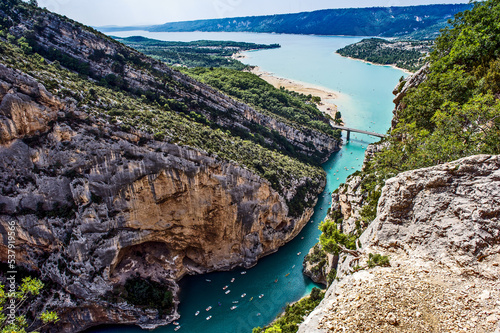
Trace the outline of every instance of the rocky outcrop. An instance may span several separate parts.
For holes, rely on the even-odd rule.
[[[34,80],[8,68],[0,64],[0,144],[5,143],[17,138],[44,132],[48,130],[48,123],[57,119],[57,113],[63,106],[56,98],[46,91],[45,87]]]
[[[324,251],[318,242],[314,247],[310,249],[308,253],[305,257],[303,263],[303,272],[306,276],[310,277],[313,282],[326,286],[330,285],[333,280],[336,269],[338,262],[338,256],[329,253]]]
[[[308,128],[272,115],[266,114],[231,98],[215,89],[169,67],[163,63],[147,57],[132,49],[128,48],[109,37],[73,21],[43,10],[38,10],[28,17],[18,13],[19,24],[10,28],[10,32],[18,37],[28,36],[38,52],[52,60],[57,52],[63,54],[84,69],[85,74],[98,81],[113,77],[113,80],[123,82],[122,86],[128,91],[137,92],[138,98],[145,92],[162,97],[162,106],[168,98],[188,103],[191,111],[202,114],[208,119],[225,128],[236,128],[246,132],[265,136],[268,143],[283,146],[273,135],[266,135],[266,131],[258,130],[261,125],[271,132],[275,131],[299,153],[326,161],[329,155],[340,148],[340,141],[319,131]],[[327,118],[317,120],[328,123]]]
[[[376,218],[360,237],[361,248],[355,253],[340,255],[337,277],[341,280],[332,284],[324,300],[299,328],[299,332],[350,332],[359,331],[382,332],[418,332],[427,331],[450,332],[492,332],[500,329],[500,231],[500,156],[479,155],[428,168],[405,172],[387,181],[379,201]],[[369,254],[387,255],[390,259],[390,267],[368,268],[374,265],[369,258]]]
[[[3,238],[0,261],[7,262],[5,247],[8,223],[15,222],[18,264],[35,273],[51,285],[51,290],[33,304],[39,307],[56,308],[61,320],[50,332],[77,332],[93,325],[109,323],[137,324],[144,328],[152,328],[169,323],[179,316],[176,310],[179,288],[176,282],[185,275],[232,269],[237,266],[250,267],[261,257],[273,252],[295,236],[308,221],[313,212],[309,207],[299,218],[290,217],[285,197],[273,189],[268,181],[243,167],[194,149],[154,140],[146,134],[132,131],[127,133],[83,111],[69,99],[63,100],[53,96],[40,84],[29,76],[0,65],[1,108],[0,147],[0,228]],[[173,311],[167,315],[160,315],[158,311],[133,306],[121,300],[113,301],[116,292],[132,274],[158,282],[174,293],[176,299]],[[288,190],[293,193],[309,179],[296,179]],[[313,193],[305,199],[315,201]]]
[[[356,230],[356,223],[361,218],[359,213],[364,203],[365,195],[361,187],[362,178],[359,176],[352,176],[347,179],[345,183],[338,187],[338,191],[332,193],[332,204],[331,211],[341,212],[343,219],[341,226],[341,232],[348,234],[353,234]]]
[[[395,105],[395,109],[393,111],[393,117],[391,125],[391,131],[395,128],[399,120],[399,112],[406,107],[404,103],[402,103],[403,98],[405,97],[409,90],[418,86],[426,80],[429,70],[429,62],[420,69],[415,73],[409,76],[403,81],[399,83],[393,91],[395,97],[393,101]]]

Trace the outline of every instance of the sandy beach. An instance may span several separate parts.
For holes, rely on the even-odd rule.
[[[334,118],[337,111],[337,106],[334,102],[338,97],[336,92],[325,89],[327,88],[317,87],[293,80],[288,79],[275,76],[271,73],[263,71],[258,67],[254,67],[250,71],[257,75],[277,88],[283,87],[288,90],[293,91],[307,95],[317,96],[321,98],[321,102],[317,105],[319,110],[329,115]]]
[[[312,85],[305,83],[276,76],[271,73],[263,71],[258,67],[253,67],[250,71],[263,79],[277,88],[283,87],[288,90],[308,95],[310,94],[321,98],[321,102],[317,105],[319,110],[329,115],[334,118],[337,111],[337,106],[335,103],[335,99],[337,99],[339,94],[338,92],[332,91],[325,88]],[[241,54],[235,54],[232,58],[239,59],[245,58],[245,56]]]

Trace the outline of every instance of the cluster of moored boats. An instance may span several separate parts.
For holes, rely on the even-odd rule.
[[[238,308],[239,301],[237,299],[236,301],[232,301],[233,305],[230,308],[230,310],[234,310]],[[229,289],[229,285],[225,285],[222,289],[223,290],[225,294],[228,294],[232,291]],[[177,325],[174,330],[177,331],[181,327],[178,322],[173,322],[174,325]],[[208,311],[212,310],[213,306],[208,306],[205,310],[205,311],[209,312]],[[200,310],[196,311],[194,315],[196,316],[200,315]],[[242,295],[241,293],[241,298],[245,298],[248,294],[244,293]],[[263,293],[258,296],[259,300],[260,299],[264,297]],[[213,317],[210,315],[206,317],[206,320],[209,320]],[[234,276],[230,281],[232,284],[235,280],[235,279]],[[206,282],[213,282],[209,279],[206,279]],[[223,304],[220,302],[217,303],[220,307]],[[244,271],[240,273],[243,275],[247,273]],[[252,301],[254,297],[250,297],[249,301]],[[257,315],[258,317],[262,314],[258,313]],[[277,278],[274,282],[278,282]],[[287,276],[291,273],[289,273],[285,275]],[[300,252],[297,254],[300,255]],[[294,266],[292,268],[296,266],[294,264]]]

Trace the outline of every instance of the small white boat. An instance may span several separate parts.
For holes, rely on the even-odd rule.
[[[206,311],[208,311],[212,309],[212,306],[210,306],[206,308]]]
[[[230,292],[230,290],[228,290],[224,292],[226,293],[224,294],[229,294]]]
[[[195,316],[198,316],[200,313],[200,311],[196,311]]]
[[[243,275],[247,273],[248,272],[245,271],[241,272],[241,275]]]
[[[224,290],[226,290],[228,287],[228,285],[227,285],[222,288]]]
[[[177,331],[182,327],[178,325],[178,327],[177,325],[174,329],[174,331]]]
[[[239,301],[234,301],[231,303],[235,304],[239,303]]]
[[[298,252],[297,255],[298,256],[302,253],[300,252]]]
[[[235,278],[232,278],[230,282],[233,283],[235,280]]]
[[[260,298],[264,297],[264,294],[259,295],[259,299]]]
[[[246,293],[243,293],[241,296],[243,299],[246,295]]]
[[[206,282],[211,282],[211,280],[210,279],[206,279]]]
[[[213,316],[210,316],[206,317],[206,320],[210,320],[212,317]]]
[[[173,325],[178,326],[179,326],[179,324],[176,320],[175,322],[174,320]]]
[[[295,268],[296,265],[294,265],[293,264],[292,269]]]
[[[233,310],[237,308],[237,306],[233,306],[229,309]]]

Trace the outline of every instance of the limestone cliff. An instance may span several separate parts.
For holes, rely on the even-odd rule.
[[[449,332],[491,332],[500,330],[500,292],[500,209],[500,156],[479,155],[428,168],[404,172],[386,182],[377,209],[377,216],[360,237],[361,248],[354,253],[340,256],[337,276],[340,280],[333,283],[322,303],[305,321],[299,328],[299,332],[356,332],[360,331],[381,332],[421,332],[426,331]],[[379,267],[368,269],[369,253],[387,255],[390,259],[390,267]]]
[[[164,318],[155,311],[137,308],[125,303],[114,303],[108,298],[116,286],[120,286],[133,274],[151,278],[167,286],[176,295],[178,291],[177,281],[184,275],[231,269],[237,266],[250,267],[261,257],[275,251],[299,232],[313,213],[309,208],[298,218],[291,218],[284,197],[271,187],[270,183],[242,166],[210,156],[201,151],[153,140],[144,133],[124,133],[82,111],[75,105],[52,95],[39,83],[28,76],[0,64],[0,131],[2,139],[0,149],[0,228],[5,238],[8,222],[15,221],[17,225],[18,263],[52,284],[53,288],[38,305],[57,309],[62,319],[53,332],[76,332],[93,325],[105,323],[136,323],[145,329],[165,324],[179,316],[175,310]],[[301,186],[308,179],[297,179],[293,186]]]
[[[38,276],[47,286],[44,294],[30,304],[29,311],[56,310],[62,320],[49,332],[77,332],[94,325],[110,323],[137,324],[144,328],[153,328],[178,318],[178,281],[185,275],[252,266],[263,256],[273,252],[295,236],[310,218],[317,194],[325,184],[324,174],[317,165],[338,148],[339,141],[325,133],[268,112],[259,111],[228,96],[81,24],[19,0],[5,0],[0,5],[0,229],[2,233],[0,264],[5,264],[6,228],[10,221],[17,225],[17,263],[23,273]],[[126,284],[137,276],[174,293],[173,307],[166,312],[131,302]],[[288,156],[278,152],[287,146]],[[319,115],[317,121],[328,121]]]
[[[321,244],[317,243],[314,247],[309,250],[308,254],[304,257],[303,264],[303,273],[316,283],[326,286],[330,285],[332,283],[338,262],[338,256],[332,254],[327,252],[322,249]]]
[[[13,20],[19,22],[9,29],[10,33],[16,36],[25,36],[36,51],[48,59],[60,59],[64,55],[77,70],[97,81],[105,80],[128,91],[136,93],[139,97],[145,93],[156,98],[159,103],[171,98],[189,104],[193,112],[201,114],[225,128],[242,129],[250,133],[265,135],[263,131],[255,130],[260,126],[276,132],[286,141],[294,146],[296,151],[325,161],[332,152],[339,149],[339,141],[323,133],[300,125],[295,122],[287,122],[274,115],[265,114],[245,104],[232,99],[213,88],[175,70],[163,63],[148,57],[115,41],[111,38],[71,20],[43,10],[30,11],[29,15],[15,10],[10,15]],[[280,144],[275,137],[270,136],[266,137],[268,143]],[[326,118],[320,120],[328,123]]]

